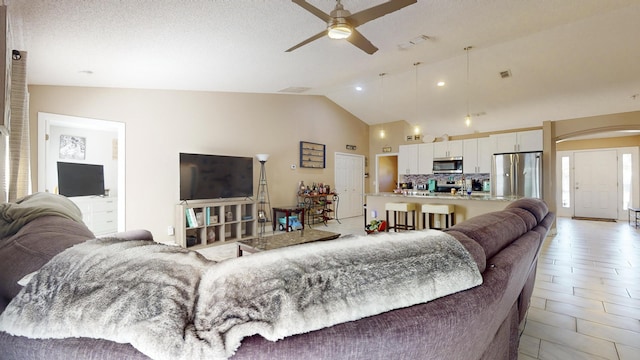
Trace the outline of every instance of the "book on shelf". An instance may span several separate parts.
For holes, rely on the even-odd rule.
[[[186,213],[187,223],[189,227],[197,227],[198,225],[198,223],[195,212],[193,208],[188,208],[187,210],[186,208]]]

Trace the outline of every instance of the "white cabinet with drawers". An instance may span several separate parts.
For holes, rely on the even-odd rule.
[[[86,197],[70,197],[69,199],[77,205],[81,211],[85,225],[97,236],[105,235],[117,232],[118,227],[117,224],[117,197],[104,197],[88,196]]]

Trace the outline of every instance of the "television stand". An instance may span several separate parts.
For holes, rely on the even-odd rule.
[[[252,199],[232,199],[224,200],[192,200],[178,204],[176,208],[176,244],[182,247],[195,249],[208,246],[241,240],[248,240],[257,237],[256,205]]]

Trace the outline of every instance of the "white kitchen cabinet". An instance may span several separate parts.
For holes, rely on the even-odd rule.
[[[455,140],[449,141],[437,142],[433,143],[433,158],[458,157],[463,156],[463,140]]]
[[[414,144],[410,145],[400,145],[398,155],[398,174],[401,175],[414,174],[418,174],[418,144]]]
[[[424,144],[418,144],[418,174],[433,174],[433,143],[426,143]]]
[[[543,151],[543,130],[530,130],[532,131],[516,132],[518,147],[518,151],[522,152],[535,151]]]
[[[487,136],[482,138],[470,139],[463,140],[463,167],[464,173],[489,173],[491,169],[491,156],[492,156],[490,139]]]
[[[494,153],[527,152],[530,151],[543,151],[543,134],[542,130],[531,130],[529,131],[515,132],[509,133],[490,135],[492,151]]]

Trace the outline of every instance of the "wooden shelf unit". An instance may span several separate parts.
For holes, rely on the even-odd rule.
[[[179,246],[187,248],[205,247],[226,242],[251,239],[257,237],[256,203],[252,200],[230,200],[226,201],[210,201],[194,202],[178,204],[176,210],[176,242]],[[196,216],[196,224],[191,223],[188,218],[190,213]]]
[[[300,167],[305,168],[325,168],[325,151],[326,147],[324,144],[320,144],[302,141],[300,143]]]

